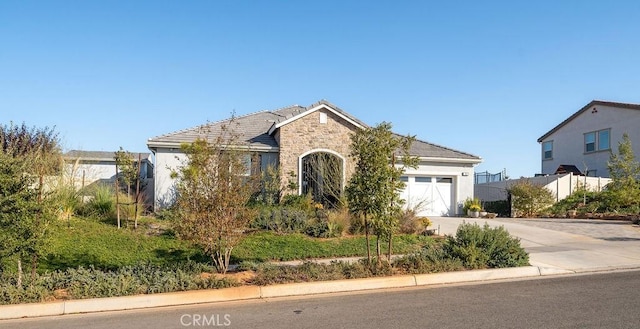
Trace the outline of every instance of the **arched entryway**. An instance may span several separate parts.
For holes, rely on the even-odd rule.
[[[304,195],[310,194],[315,202],[320,203],[329,208],[336,208],[343,191],[344,171],[344,159],[340,156],[329,151],[314,151],[301,157],[300,165],[301,173],[301,193]]]

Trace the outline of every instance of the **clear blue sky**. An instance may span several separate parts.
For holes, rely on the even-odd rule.
[[[370,125],[390,121],[398,134],[415,134],[420,139],[477,155],[485,160],[475,171],[499,172],[505,167],[510,177],[529,176],[540,171],[540,147],[536,139],[593,99],[640,103],[640,1],[213,1],[48,1],[4,0],[0,2],[0,123],[24,122],[31,126],[55,126],[66,149],[115,151],[121,146],[130,151],[146,151],[146,140],[154,136],[229,117],[234,110],[239,115],[296,104],[306,106],[325,98]]]

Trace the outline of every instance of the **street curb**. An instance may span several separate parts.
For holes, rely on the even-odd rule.
[[[37,317],[96,312],[125,310],[219,302],[321,294],[358,291],[391,288],[399,288],[446,284],[532,277],[549,275],[570,274],[576,272],[559,269],[533,266],[511,268],[475,270],[400,276],[299,283],[264,286],[245,286],[219,289],[203,290],[116,297],[84,299],[42,303],[21,304],[7,305],[0,306],[0,320],[30,317]]]

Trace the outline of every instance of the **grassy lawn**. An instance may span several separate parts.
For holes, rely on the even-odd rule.
[[[188,243],[179,240],[169,234],[157,234],[147,227],[153,222],[148,219],[141,221],[137,230],[125,227],[118,229],[115,225],[102,222],[92,218],[72,218],[69,226],[67,221],[57,221],[51,225],[52,234],[50,254],[38,264],[42,270],[53,270],[93,265],[98,268],[111,269],[126,265],[131,265],[142,262],[149,262],[157,264],[162,264],[190,259],[201,260],[203,255]]]
[[[58,221],[52,224],[52,241],[50,254],[39,262],[40,270],[53,270],[92,265],[104,269],[112,269],[125,265],[132,265],[143,262],[158,264],[166,264],[188,260],[210,262],[197,248],[186,242],[179,240],[167,231],[157,229],[167,226],[166,222],[148,218],[141,219],[138,229],[134,230],[131,225],[119,229],[112,223],[106,223],[90,218],[73,218],[69,221]],[[244,261],[259,262],[274,260],[293,260],[315,258],[358,256],[366,256],[364,236],[323,239],[311,238],[301,234],[276,235],[270,232],[256,232],[249,235],[232,253],[232,262],[237,263]],[[433,241],[431,237],[411,235],[400,235],[394,238],[393,253],[398,254],[417,250]],[[371,238],[371,250],[375,255],[375,239]],[[386,243],[382,243],[383,249],[386,253]]]
[[[324,239],[311,238],[302,234],[295,234],[279,235],[269,232],[258,232],[248,236],[234,251],[232,256],[236,262],[243,261],[255,261],[260,262],[273,260],[278,261],[299,260],[304,259],[317,258],[360,256],[366,256],[366,245],[364,236],[358,236]],[[423,246],[433,242],[433,238],[425,236],[409,235],[399,235],[394,237],[393,254],[401,254],[419,250]],[[370,240],[372,254],[375,254],[375,237]],[[382,246],[383,253],[387,251],[387,243],[383,241]]]

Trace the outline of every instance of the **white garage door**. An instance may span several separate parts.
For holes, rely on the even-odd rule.
[[[453,191],[453,179],[449,177],[410,176],[401,177],[406,185],[405,190],[401,192],[401,196],[406,202],[405,207],[417,209],[419,216],[446,216],[453,215],[452,207]]]

